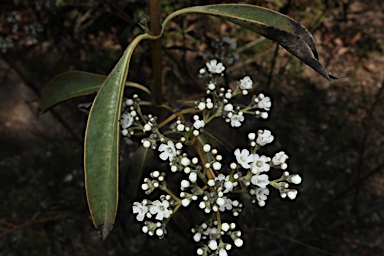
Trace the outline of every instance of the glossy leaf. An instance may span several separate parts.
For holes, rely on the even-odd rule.
[[[107,77],[102,75],[91,73],[79,71],[68,71],[60,74],[51,80],[45,87],[40,100],[40,109],[42,113],[46,111],[53,106],[66,100],[77,97],[88,95],[97,92]],[[151,94],[149,90],[145,86],[132,82],[126,82],[126,86],[142,90],[148,94]]]
[[[91,94],[97,92],[107,77],[91,73],[84,72],[78,71],[68,71],[60,74],[51,80],[45,87],[40,100],[40,109],[42,113],[46,111],[51,107],[63,101],[73,98]]]
[[[335,79],[319,60],[314,40],[311,34],[301,25],[287,16],[269,9],[253,5],[241,4],[221,4],[215,5],[200,6],[182,9],[173,13],[167,17],[163,24],[164,27],[173,17],[183,14],[190,13],[200,13],[210,15],[217,16],[248,29],[276,42],[327,79]]]
[[[119,122],[121,113],[122,99],[125,82],[127,77],[129,64],[133,51],[139,42],[144,39],[153,39],[154,37],[147,34],[137,36],[128,47],[121,58],[107,78],[99,90],[90,109],[85,136],[84,157],[84,167],[86,192],[88,204],[94,225],[99,231],[101,238],[105,240],[112,228],[115,220],[118,203],[118,173],[119,143],[120,129]]]
[[[88,203],[94,225],[98,229],[103,240],[108,235],[113,226],[117,209],[118,191],[118,151],[119,129],[119,117],[123,88],[127,74],[126,70],[128,59],[125,53],[104,83],[97,94],[92,106],[89,114],[85,138],[85,153],[84,160],[85,182]]]

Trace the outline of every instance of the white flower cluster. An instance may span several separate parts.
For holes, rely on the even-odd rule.
[[[274,140],[274,137],[269,130],[259,130],[257,134],[253,133],[248,134],[249,143],[251,147],[251,152],[246,149],[241,150],[237,148],[234,153],[237,161],[237,163],[232,164],[232,169],[237,170],[239,167],[247,171],[246,175],[237,180],[249,189],[249,193],[253,198],[252,203],[257,201],[259,206],[263,207],[270,192],[267,186],[270,185],[279,190],[282,198],[284,198],[289,194],[289,199],[295,199],[297,192],[295,189],[289,189],[289,183],[298,184],[302,181],[299,175],[291,175],[287,172],[284,172],[281,178],[270,182],[267,173],[270,171],[271,167],[278,169],[284,170],[288,167],[286,163],[288,156],[282,151],[275,154],[272,159],[267,156],[258,154],[257,152],[259,148],[268,144]]]
[[[123,111],[120,120],[121,134],[124,136],[130,137],[134,135],[138,132],[143,132],[145,133],[150,132],[154,132],[148,139],[143,142],[144,147],[151,147],[156,150],[156,140],[158,139],[156,131],[157,131],[157,122],[155,117],[150,114],[144,116],[141,112],[140,104],[141,100],[136,93],[131,99],[126,99],[123,103]]]
[[[180,191],[179,198],[170,192],[165,183],[165,173],[155,171],[150,174],[150,178],[145,178],[141,188],[149,195],[156,187],[170,194],[162,196],[160,200],[151,201],[146,199],[141,203],[135,202],[132,210],[137,216],[137,220],[142,221],[153,218],[163,222],[155,224],[150,220],[145,221],[143,230],[151,234],[156,234],[162,238],[166,232],[166,227],[164,221],[181,206],[188,207],[192,201],[196,201],[200,209],[207,214],[211,214],[211,218],[204,223],[198,228],[193,230],[195,242],[207,242],[197,250],[198,255],[209,255],[213,253],[224,256],[232,248],[232,244],[223,242],[222,237],[228,234],[233,240],[233,244],[238,247],[242,245],[241,232],[233,230],[233,224],[222,223],[219,229],[219,223],[215,216],[219,213],[231,212],[233,216],[239,216],[243,206],[239,201],[231,197],[234,191],[246,191],[251,197],[253,203],[257,202],[260,207],[264,206],[270,192],[268,188],[269,184],[280,191],[281,197],[293,199],[297,196],[297,191],[289,188],[289,183],[298,184],[302,181],[299,175],[291,175],[286,171],[278,180],[270,181],[267,174],[272,168],[286,170],[288,157],[283,151],[277,153],[271,158],[258,153],[259,149],[273,141],[274,137],[269,130],[259,130],[257,134],[251,132],[248,136],[251,149],[236,149],[234,153],[236,160],[228,169],[222,166],[223,157],[209,144],[204,144],[201,148],[204,153],[204,158],[201,162],[198,157],[189,158],[186,153],[182,153],[183,146],[176,146],[173,141],[163,139],[158,148],[160,160],[169,161],[171,171],[183,173],[184,177],[180,182]],[[187,132],[179,127],[181,123],[179,119],[174,126],[183,133]],[[203,181],[204,187],[200,185],[199,180]],[[225,174],[229,169],[231,174]]]
[[[258,150],[274,141],[274,137],[270,131],[266,129],[248,134],[249,148],[235,148],[233,159],[237,159],[227,166],[224,161],[223,155],[200,135],[213,119],[222,117],[234,127],[240,127],[244,119],[244,114],[252,114],[258,117],[266,118],[265,113],[271,109],[271,103],[270,98],[263,95],[253,96],[251,104],[243,108],[228,102],[237,94],[246,95],[253,85],[251,78],[247,76],[241,79],[234,90],[217,87],[215,78],[221,75],[225,68],[222,64],[216,61],[209,61],[206,71],[210,73],[210,80],[207,86],[208,97],[195,102],[195,107],[171,116],[167,120],[172,133],[167,137],[161,130],[165,123],[156,124],[157,118],[151,115],[143,115],[140,106],[140,99],[135,95],[124,102],[120,124],[123,136],[146,135],[141,141],[144,147],[156,150],[160,159],[168,163],[170,172],[181,176],[178,186],[178,192],[174,193],[165,180],[166,172],[153,171],[140,187],[148,196],[156,189],[163,191],[163,195],[152,201],[148,199],[133,204],[133,213],[137,214],[136,219],[144,223],[143,232],[163,238],[167,232],[166,224],[180,207],[189,207],[194,201],[202,211],[210,216],[206,221],[196,228],[192,229],[194,240],[201,245],[197,251],[197,255],[228,255],[228,251],[234,246],[240,248],[243,244],[240,232],[234,223],[222,222],[223,218],[239,216],[244,205],[234,197],[235,193],[244,193],[250,196],[252,202],[257,204],[261,207],[265,206],[268,197],[270,193],[269,188],[273,187],[279,191],[282,198],[296,199],[297,190],[289,188],[289,184],[301,184],[301,177],[296,174],[291,175],[287,170],[287,154],[281,150],[272,157],[261,154]],[[270,180],[269,173],[274,169],[279,169],[283,171],[281,178],[274,180]],[[184,115],[193,113],[188,119]],[[233,240],[227,239],[222,237],[229,237]]]
[[[261,93],[257,96],[253,96],[251,102],[248,106],[243,107],[230,102],[234,97],[240,94],[247,95],[252,88],[253,82],[249,76],[244,77],[238,81],[235,90],[223,88],[217,85],[218,77],[222,75],[225,69],[222,63],[221,63],[216,60],[212,60],[207,63],[206,68],[202,68],[199,73],[202,76],[208,79],[206,90],[208,97],[195,102],[195,107],[203,112],[204,120],[208,120],[214,117],[221,116],[233,127],[240,127],[245,120],[245,114],[249,114],[264,119],[268,118],[268,112],[271,109],[272,103],[270,98]]]
[[[228,251],[232,249],[232,244],[230,243],[223,242],[222,237],[225,235],[232,239],[233,243],[236,247],[240,247],[243,245],[243,241],[240,237],[241,235],[241,231],[235,230],[237,224],[233,223],[223,223],[219,226],[218,221],[214,221],[210,227],[207,223],[204,223],[198,227],[192,229],[193,237],[194,241],[198,243],[202,241],[206,241],[205,245],[201,247],[197,250],[197,255],[210,255],[207,253],[213,253],[216,255],[224,256],[228,255]]]
[[[170,206],[170,195],[166,196],[162,196],[160,200],[151,201],[144,199],[141,203],[137,202],[133,203],[133,213],[137,214],[136,219],[139,221],[143,221],[145,217],[149,219],[154,218],[156,222],[149,220],[145,221],[143,226],[142,231],[152,236],[156,234],[159,238],[163,238],[167,232],[165,225],[161,221],[170,217],[172,213],[172,210]]]

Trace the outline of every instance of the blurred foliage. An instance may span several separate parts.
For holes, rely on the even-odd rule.
[[[271,94],[274,104],[271,117],[266,123],[250,123],[239,131],[244,132],[259,126],[270,126],[278,138],[271,150],[284,147],[289,154],[289,165],[293,172],[302,172],[303,182],[298,199],[292,203],[279,199],[277,194],[272,195],[265,209],[246,207],[240,221],[246,243],[245,247],[232,253],[246,255],[380,255],[384,253],[383,220],[384,150],[382,80],[384,76],[383,43],[383,1],[332,1],[322,0],[274,1],[238,1],[255,4],[278,10],[303,23],[314,36],[319,46],[320,57],[329,69],[341,78],[331,85],[286,52],[269,41],[217,19],[195,15],[178,17],[163,40],[165,98],[171,101],[192,93],[200,94],[203,83],[196,75],[204,60],[215,54],[214,42],[219,38],[229,37],[236,42],[239,59],[227,66],[226,82],[249,74],[257,84],[255,90]],[[110,238],[101,244],[89,218],[84,191],[82,157],[82,140],[86,115],[75,108],[78,103],[91,101],[92,97],[71,101],[54,109],[47,122],[44,115],[36,121],[38,110],[34,103],[38,93],[47,81],[60,72],[75,69],[107,74],[132,38],[141,31],[136,22],[143,16],[148,16],[147,2],[138,0],[100,1],[56,1],[50,0],[20,1],[14,0],[1,3],[0,30],[1,99],[0,108],[0,198],[3,204],[0,210],[0,255],[163,255],[194,254],[195,245],[192,241],[190,230],[194,213],[186,211],[170,223],[168,234],[164,240],[150,238],[143,234],[131,214],[129,203],[134,199],[125,189],[126,180],[122,178],[120,205],[116,226]],[[128,79],[143,84],[151,84],[149,44],[143,44],[134,56],[132,65],[138,69]],[[232,1],[207,0],[187,1],[163,0],[162,7],[166,13],[190,5],[228,3]],[[122,141],[122,158],[128,158],[134,147]],[[237,143],[246,139],[234,135],[227,140]],[[15,112],[21,106],[27,106],[20,112]]]

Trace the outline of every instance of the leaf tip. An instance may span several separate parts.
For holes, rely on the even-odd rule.
[[[329,72],[328,75],[330,79],[328,80],[336,80],[340,78],[335,76]]]
[[[101,241],[105,240],[108,236],[113,227],[114,226],[107,223],[103,223],[105,224],[100,224],[98,227],[98,231],[100,238]]]

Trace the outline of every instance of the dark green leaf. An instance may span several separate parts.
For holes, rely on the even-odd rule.
[[[127,50],[101,87],[96,96],[89,114],[85,138],[85,153],[84,160],[85,182],[88,203],[94,225],[99,231],[102,239],[106,238],[113,226],[116,214],[118,202],[118,155],[119,135],[120,131],[119,126],[119,122],[123,90],[127,74],[127,68],[129,61]]]
[[[79,71],[68,71],[60,74],[51,80],[44,89],[40,101],[40,109],[42,113],[46,111],[53,106],[66,100],[73,98],[91,94],[97,92],[107,77],[105,76]],[[138,89],[143,91],[148,94],[151,94],[149,90],[144,86],[133,82],[126,82],[126,86]]]
[[[179,15],[193,12],[217,16],[255,32],[267,38],[275,41],[327,79],[335,79],[319,60],[318,55],[313,37],[305,28],[295,21],[287,16],[269,9],[253,5],[241,4],[221,4],[217,5],[211,5],[186,8],[175,12],[168,17],[164,23],[166,25],[168,21],[174,17]]]
[[[147,34],[142,34],[135,38],[128,47],[121,58],[107,78],[99,90],[90,109],[85,136],[84,153],[84,163],[85,181],[87,200],[94,226],[99,230],[101,238],[105,240],[113,226],[116,215],[118,203],[119,140],[120,134],[120,126],[119,122],[121,113],[122,98],[130,61],[133,52],[138,43],[144,39],[153,39],[158,38]]]
[[[91,94],[96,93],[107,77],[91,73],[84,72],[78,71],[70,71],[60,74],[51,80],[44,89],[40,101],[40,108],[41,112],[44,112],[54,105],[66,100],[77,97]]]

